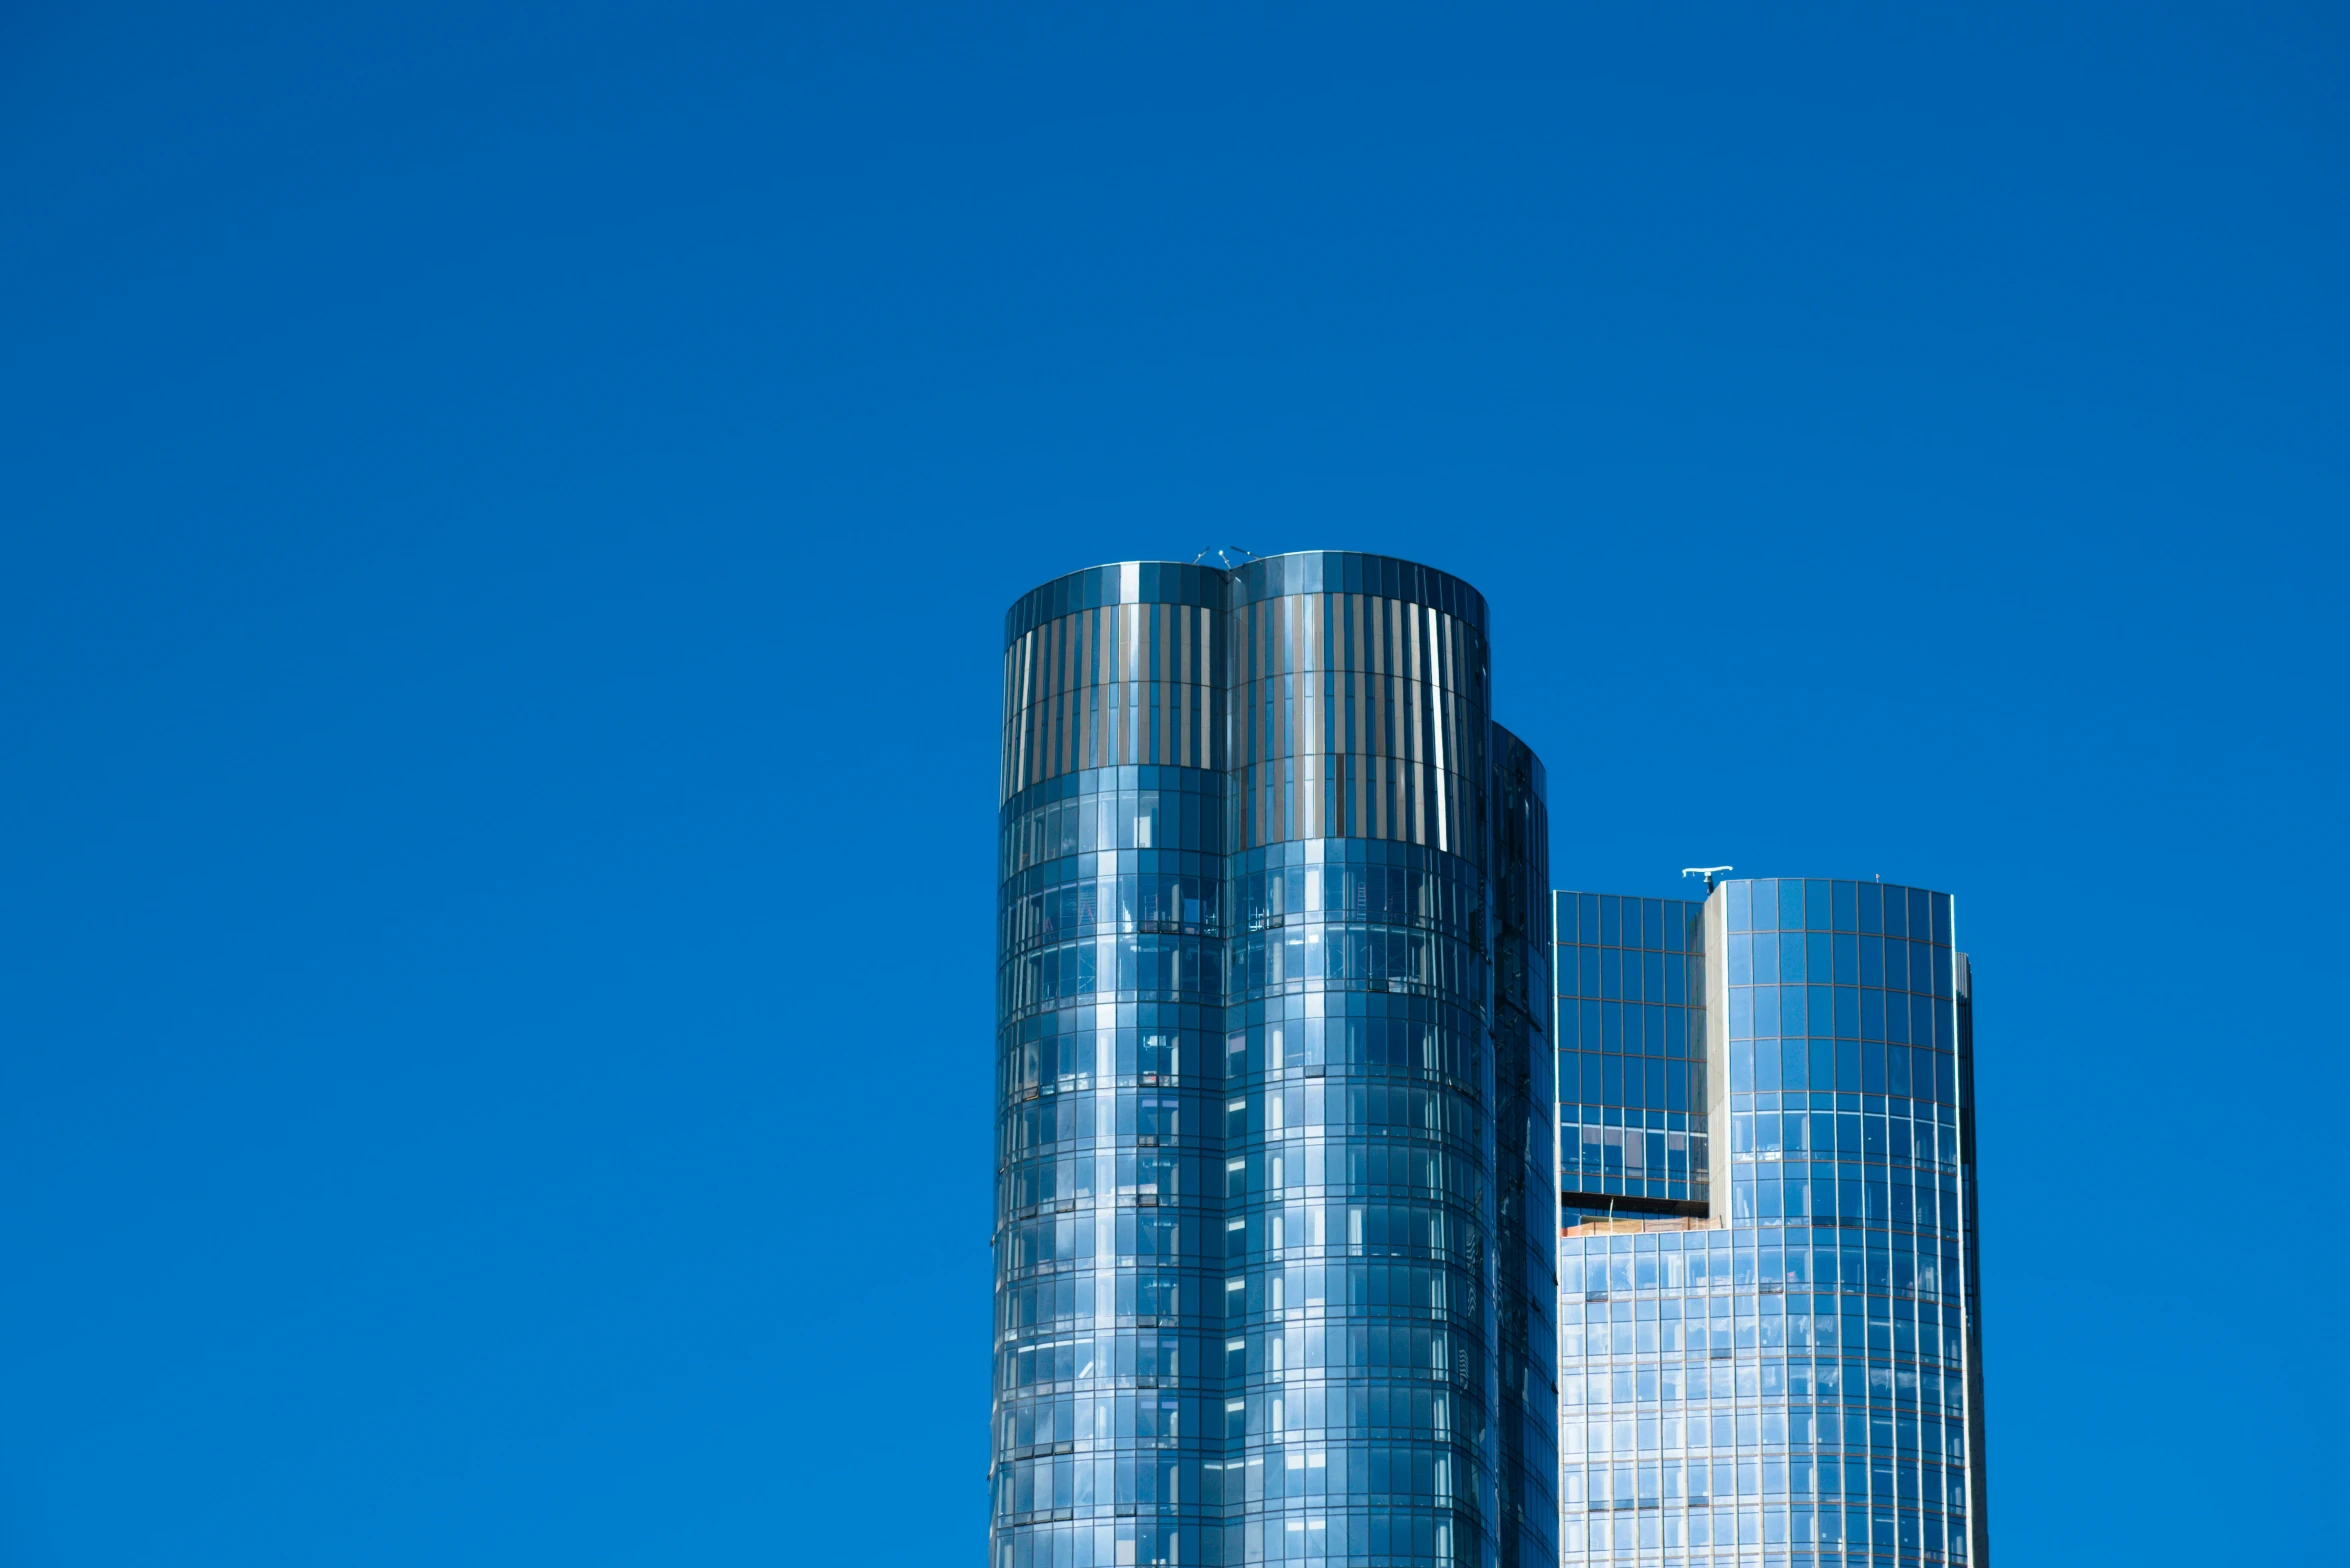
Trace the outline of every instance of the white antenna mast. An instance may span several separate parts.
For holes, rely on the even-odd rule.
[[[1713,867],[1691,868],[1684,868],[1681,873],[1683,877],[1704,876],[1706,889],[1710,893],[1716,885],[1717,874],[1733,870],[1734,866],[1722,865]]]

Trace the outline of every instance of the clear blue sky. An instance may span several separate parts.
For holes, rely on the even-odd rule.
[[[1693,862],[1950,888],[1978,967],[1994,1531],[2003,1566],[2312,1561],[2340,1552],[2343,1094],[2341,887],[2350,25],[2326,5],[1763,7],[152,6],[25,0],[0,21],[0,1563],[66,1567],[979,1561],[985,1520],[995,643],[1008,599],[1066,568],[1220,545],[1392,551],[1464,574],[1493,600],[1499,714],[1548,758],[1560,884],[1663,895]]]

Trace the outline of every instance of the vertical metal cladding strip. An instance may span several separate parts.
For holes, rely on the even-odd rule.
[[[1075,572],[1026,595],[1007,616],[1007,647],[1028,639],[1060,682],[1021,690],[1032,733],[1047,713],[1066,714],[1064,765],[1006,773],[1015,786],[1001,803],[1003,865],[998,1029],[995,1339],[991,1447],[990,1568],[1220,1563],[1222,1524],[1221,1288],[1224,780],[1210,769],[1148,763],[1145,637],[1152,606],[1210,630],[1227,602],[1224,574],[1187,565],[1143,564]],[[1222,706],[1210,646],[1176,702],[1211,734]]]
[[[1105,676],[1102,686],[1104,701],[1104,764],[1115,768],[1128,760],[1123,754],[1125,739],[1120,721],[1124,688],[1123,646],[1124,619],[1119,606],[1113,605],[1104,608],[1103,645]]]
[[[1219,684],[1213,672],[1213,628],[1216,612],[1203,606],[1198,611],[1198,664],[1194,673],[1195,691],[1201,688],[1217,689]],[[1213,722],[1215,705],[1199,702],[1197,751],[1192,765],[1212,769],[1220,767],[1214,744],[1216,732]]]
[[[1449,678],[1453,672],[1445,667],[1441,655],[1445,645],[1437,635],[1438,613],[1432,606],[1427,612],[1430,634],[1432,687],[1439,719],[1432,729],[1434,772],[1436,782],[1437,848],[1451,848],[1447,811],[1447,769],[1449,764],[1445,741],[1452,715],[1453,704]]]
[[[1206,765],[1198,741],[1198,704],[1191,693],[1199,680],[1198,667],[1201,655],[1195,618],[1189,608],[1176,611],[1177,636],[1176,717],[1176,754],[1173,759],[1180,766],[1194,767]]]
[[[1080,771],[1097,765],[1089,755],[1093,730],[1091,709],[1094,687],[1089,675],[1093,614],[1090,609],[1083,609],[1070,616],[1066,630],[1069,646],[1066,676],[1069,683],[1070,744],[1066,771]]]
[[[1081,613],[1076,675],[1082,687],[1082,698],[1079,709],[1080,740],[1077,767],[1090,770],[1105,765],[1108,759],[1100,751],[1102,727],[1101,686],[1102,654],[1100,641],[1103,627],[1099,608],[1089,608]]]
[[[1052,622],[1049,676],[1052,682],[1052,719],[1054,727],[1049,777],[1075,770],[1080,733],[1079,685],[1075,677],[1081,621],[1065,614]]]

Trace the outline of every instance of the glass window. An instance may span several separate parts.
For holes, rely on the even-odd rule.
[[[1788,931],[1777,938],[1780,955],[1780,962],[1777,977],[1782,983],[1800,983],[1806,979],[1805,950],[1805,938],[1797,931]]]

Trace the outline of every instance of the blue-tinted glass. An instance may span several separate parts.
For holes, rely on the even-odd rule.
[[[1979,1554],[1943,1526],[1978,1503],[1962,1480],[1952,1484],[1967,1510],[1921,1508],[1899,1475],[1940,1483],[1943,1467],[1916,1463],[1922,1424],[1940,1452],[1946,1416],[1965,1454],[1963,1349],[1972,1332],[1940,1282],[1962,1278],[1952,1250],[1946,1267],[1936,1247],[1971,1250],[1931,1136],[1912,1141],[1905,1112],[1930,1107],[1952,1058],[1907,1041],[1931,1039],[1954,1012],[1949,1000],[1848,984],[1861,959],[1862,901],[1877,884],[1828,885],[1831,937],[1819,942],[1819,900],[1801,897],[1801,919],[1778,932],[1779,884],[1764,885],[1761,939],[1740,941],[1734,971],[1766,980],[1792,965],[1807,983],[1731,985],[1724,1088],[1745,1128],[1724,1142],[1727,1184],[1713,1220],[1728,1227],[1719,1270],[1701,1235],[1639,1235],[1638,1256],[1657,1256],[1658,1272],[1637,1274],[1640,1293],[1662,1296],[1659,1329],[1639,1341],[1632,1315],[1589,1338],[1572,1317],[1562,1333],[1562,1418],[1576,1432],[1563,1459],[1563,1562],[1576,1568],[1613,1558],[1617,1523],[1637,1555],[1645,1520],[1665,1561],[1677,1539],[1693,1563],[1712,1560],[1712,1509],[1682,1509],[1680,1498],[1739,1498],[1741,1481],[1760,1486],[1750,1545],[1807,1543],[1841,1543],[1851,1522],[1873,1535],[1872,1496],[1883,1497],[1888,1542],[1935,1543],[1954,1566]],[[1614,1144],[1606,1190],[1625,1201],[1680,1193],[1665,1175],[1709,1160],[1707,1148],[1660,1149],[1652,1133],[1646,1149]],[[1655,1060],[1645,1080],[1626,1073],[1621,1090],[1632,1104],[1701,1105],[1696,1061]],[[1635,1237],[1569,1234],[1562,1242],[1563,1276],[1574,1278]],[[1641,1450],[1628,1423],[1629,1461],[1611,1452],[1617,1421],[1651,1413],[1661,1416],[1658,1447]],[[1718,1410],[1724,1444],[1756,1443],[1751,1462],[1729,1445],[1717,1479],[1711,1442],[1670,1447],[1669,1430],[1709,1438]],[[1799,1500],[1842,1492],[1844,1458],[1854,1461],[1856,1522]],[[1855,1401],[1853,1425],[1831,1413],[1824,1431],[1808,1401],[1815,1390],[1832,1408],[1848,1389]],[[1898,949],[1900,980],[1910,980],[1910,944],[1869,940],[1879,976],[1887,947]],[[1726,1285],[1736,1306],[1713,1341],[1712,1291]],[[1818,1294],[1760,1295],[1761,1282],[1816,1280]],[[1939,984],[1947,949],[1920,953],[1919,970]],[[1683,1275],[1661,1266],[1663,1252],[1693,1242]],[[1900,1008],[1899,1041],[1884,1041],[1887,1000]],[[1733,1505],[1724,1541],[1736,1553],[1743,1505]],[[1673,1323],[1686,1321],[1691,1358],[1669,1341]],[[1850,1106],[1851,1136],[1840,1139],[1835,1094]],[[1911,926],[1907,890],[1899,892],[1899,926]],[[1614,1497],[1655,1505],[1617,1513]],[[1627,1266],[1615,1288],[1629,1293],[1636,1276]],[[1833,1238],[1854,1242],[1848,1268]],[[1820,1097],[1815,1116],[1804,1115],[1807,1092]]]
[[[1856,884],[1859,906],[1859,928],[1861,932],[1878,933],[1883,930],[1882,901],[1882,887],[1877,882]]]
[[[1814,879],[1805,882],[1806,927],[1813,930],[1828,930],[1831,915],[1828,882]]]
[[[1803,1036],[1806,1032],[1806,1000],[1807,988],[1801,985],[1787,984],[1778,988],[1780,1003],[1780,1035]]]
[[[1887,935],[1904,936],[1908,935],[1906,889],[1889,886],[1883,889],[1885,931]]]
[[[1780,929],[1798,931],[1803,930],[1803,883],[1801,879],[1788,878],[1778,880],[1778,909],[1777,922]]]
[[[1493,1125],[1475,1080],[1506,1075],[1508,1103],[1550,1105],[1547,1063],[1498,1020],[1491,974],[1540,974],[1546,829],[1506,732],[1485,728],[1480,690],[1461,709],[1472,751],[1497,765],[1463,787],[1497,797],[1490,820],[1533,824],[1511,847],[1496,840],[1491,878],[1409,839],[1354,837],[1311,845],[1294,830],[1295,803],[1248,801],[1228,852],[1216,803],[1240,777],[1172,765],[1156,726],[1120,723],[1113,704],[1079,700],[1017,715],[1021,745],[1006,747],[1004,960],[998,1067],[999,1235],[998,1444],[990,1565],[1201,1562],[1280,1527],[1281,1501],[1213,1493],[1229,1458],[1236,1478],[1266,1453],[1266,1348],[1283,1312],[1312,1303],[1332,1332],[1482,1335],[1503,1364],[1542,1366],[1553,1342],[1548,1312],[1508,1321],[1488,1310],[1458,1331],[1430,1309],[1479,1299],[1455,1260],[1407,1235],[1418,1218],[1384,1203],[1353,1204],[1383,1261],[1305,1300],[1306,1278],[1266,1264],[1265,1159],[1282,1157],[1262,1110],[1293,1091],[1265,1079],[1284,1071],[1343,1080],[1358,1066],[1411,1067],[1432,1108],[1528,1191],[1552,1188],[1550,1141],[1533,1121]],[[1137,605],[1145,634],[1165,626],[1175,604],[1227,615],[1218,641],[1270,669],[1315,665],[1314,639],[1242,638],[1234,604],[1324,619],[1323,648],[1343,647],[1342,606],[1272,602],[1326,585],[1373,583],[1452,617],[1462,668],[1482,667],[1483,605],[1457,580],[1399,563],[1329,553],[1253,563],[1235,572],[1150,563],[1075,572],[1023,598],[1007,621],[1014,642],[1085,606]],[[1429,1487],[1405,1487],[1391,1542],[1369,1540],[1369,1468],[1329,1466],[1330,1495],[1355,1499],[1312,1537],[1331,1568],[1386,1556],[1556,1561],[1552,1406],[1511,1389],[1475,1436],[1452,1445],[1462,1499],[1489,1485],[1500,1509],[1468,1510]],[[1492,1231],[1501,1300],[1545,1302],[1552,1284],[1546,1230],[1450,1183],[1420,1198],[1430,1220]],[[1426,1434],[1425,1393],[1393,1360],[1350,1366],[1347,1390],[1399,1415],[1382,1429]],[[1078,1178],[1109,1165],[1113,1146],[1127,1147],[1139,1203],[1116,1212],[1117,1247],[1069,1276],[1070,1239],[1111,1230],[1112,1190]],[[1560,902],[1557,985],[1582,982],[1580,905]],[[1111,1381],[1154,1389],[1116,1421],[1071,1429]],[[1657,1192],[1672,1151],[1655,1149],[1627,1176],[1616,1144],[1617,1191]],[[1258,1181],[1194,1188],[1174,1172],[1212,1169],[1231,1147]],[[1393,917],[1314,945],[1326,918],[1373,912]],[[1226,688],[1213,681],[1190,694],[1202,721],[1216,714]],[[1396,1438],[1405,1468],[1435,1459],[1437,1444]],[[1576,1050],[1559,1058],[1561,1080],[1583,1090],[1585,1058]],[[1196,1419],[1229,1395],[1243,1400],[1238,1422]],[[1469,911],[1479,912],[1486,957],[1458,938]],[[1385,985],[1388,959],[1420,977],[1411,992]],[[1078,688],[1101,686],[1090,666],[1067,666]],[[1154,683],[1183,685],[1181,670],[1151,667]],[[1664,1087],[1643,1071],[1632,1092],[1648,1098]],[[1581,1025],[1582,1003],[1568,999],[1556,1017]],[[1271,728],[1250,739],[1287,746],[1295,737]],[[1302,973],[1294,959],[1310,950],[1329,959]],[[1357,882],[1342,867],[1394,872]],[[1116,870],[1089,858],[1116,848]]]
[[[1725,891],[1727,930],[1742,931],[1751,929],[1750,902],[1750,883],[1743,881],[1734,881],[1727,884]]]
[[[1850,932],[1856,930],[1856,885],[1846,881],[1836,881],[1833,885],[1834,912],[1833,925],[1836,931]]]

